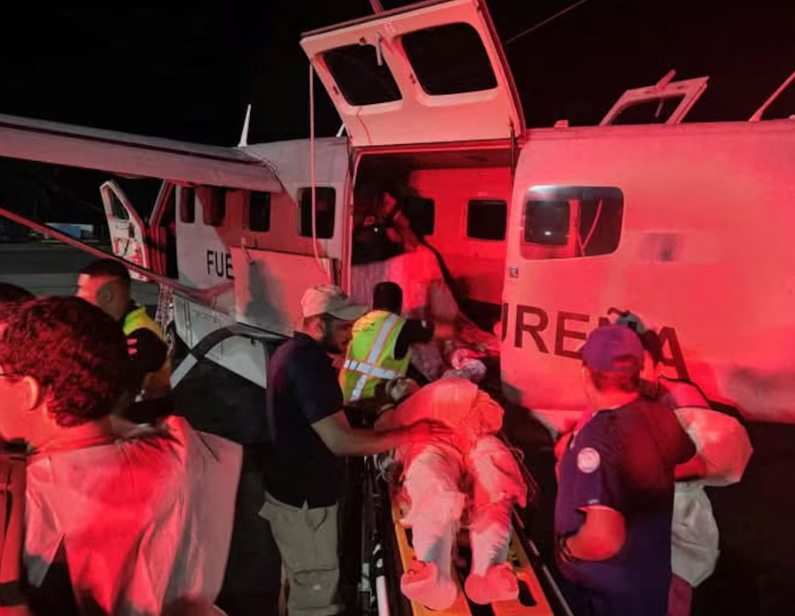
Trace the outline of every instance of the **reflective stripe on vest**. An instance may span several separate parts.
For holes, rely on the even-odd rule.
[[[399,373],[393,370],[386,369],[371,365],[364,362],[359,362],[354,360],[346,359],[344,365],[345,369],[354,371],[369,376],[374,376],[381,379],[392,379],[398,377]]]
[[[398,315],[383,311],[372,311],[360,319],[354,326],[354,337],[348,349],[347,357],[340,375],[340,382],[346,402],[355,401],[373,396],[378,382],[405,375],[410,361],[410,353],[400,359],[394,359],[394,346],[406,320]]]

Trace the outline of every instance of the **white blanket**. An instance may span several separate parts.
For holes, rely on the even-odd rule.
[[[707,470],[704,477],[692,481],[676,483],[672,527],[672,571],[695,588],[713,573],[719,556],[719,532],[708,497],[703,486],[724,486],[739,482],[742,477],[753,451],[748,435],[740,423],[732,417],[709,409],[690,407],[684,407],[675,411],[681,424],[695,444],[698,452],[705,461]]]

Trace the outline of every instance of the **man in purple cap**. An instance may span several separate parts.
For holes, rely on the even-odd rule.
[[[582,350],[584,388],[593,412],[590,418],[571,439],[561,458],[555,517],[556,559],[567,598],[577,616],[665,616],[671,575],[671,532],[675,466],[690,459],[695,453],[695,447],[673,414],[661,404],[639,396],[640,374],[644,359],[642,343],[632,330],[618,325],[607,325],[592,331]]]
[[[337,595],[339,576],[337,520],[339,503],[344,491],[344,456],[377,454],[444,431],[426,423],[380,433],[351,427],[343,410],[343,395],[329,354],[344,354],[350,341],[353,322],[367,312],[367,307],[358,305],[336,286],[320,285],[306,290],[301,303],[303,319],[302,330],[275,352],[268,365],[267,414],[270,441],[264,460],[266,499],[260,515],[269,521],[284,564],[289,583],[288,616],[329,616],[342,611]]]

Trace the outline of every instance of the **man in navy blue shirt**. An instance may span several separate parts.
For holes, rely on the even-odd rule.
[[[374,454],[393,449],[413,439],[425,439],[441,430],[426,423],[384,433],[352,428],[343,410],[343,398],[330,354],[344,354],[350,340],[353,322],[366,312],[367,307],[357,305],[336,286],[320,285],[306,291],[302,299],[303,329],[276,351],[268,365],[267,414],[270,441],[264,461],[266,500],[260,514],[269,521],[287,573],[289,583],[288,616],[325,616],[339,613],[342,608],[337,597],[339,574],[337,520],[338,505],[344,490],[344,456]]]
[[[594,413],[570,441],[561,458],[555,518],[556,558],[566,596],[577,616],[665,616],[671,575],[671,529],[675,466],[690,459],[695,453],[695,448],[674,415],[664,406],[639,396],[640,374],[644,358],[641,341],[634,332],[624,326],[611,325],[598,328],[591,333],[582,350],[584,387]]]

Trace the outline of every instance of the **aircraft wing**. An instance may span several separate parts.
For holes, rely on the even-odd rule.
[[[254,157],[237,148],[209,146],[69,125],[4,115],[0,115],[0,156],[105,171],[126,176],[159,178],[177,183],[208,185],[268,192],[279,192],[283,189],[274,170],[265,162]]]

